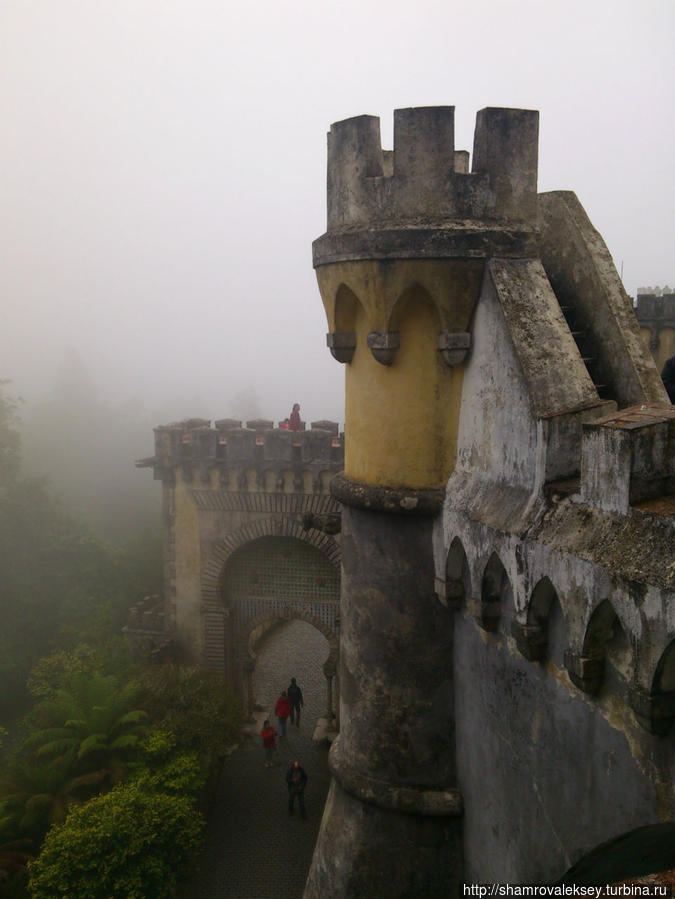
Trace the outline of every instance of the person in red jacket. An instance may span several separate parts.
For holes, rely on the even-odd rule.
[[[277,730],[271,725],[268,719],[265,719],[261,732],[262,742],[266,760],[265,767],[273,767],[276,750],[276,737],[278,734]]]
[[[277,718],[279,726],[279,732],[281,737],[285,737],[287,720],[291,713],[291,704],[286,692],[284,689],[276,702],[274,712]]]
[[[289,418],[289,429],[293,431],[299,432],[301,429],[300,406],[297,402],[293,406],[292,411]]]

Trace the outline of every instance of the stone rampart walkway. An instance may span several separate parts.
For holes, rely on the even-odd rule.
[[[306,706],[300,729],[289,726],[286,742],[280,741],[279,766],[265,769],[260,737],[249,736],[224,763],[210,820],[199,870],[178,894],[182,899],[301,899],[315,844],[329,783],[326,748],[315,747],[311,740],[314,723],[325,707],[324,688],[319,666],[327,654],[322,644],[310,658],[304,658],[314,636],[295,626],[272,640],[259,659],[258,699],[269,709],[273,708],[279,681],[284,688],[292,675],[296,676],[305,693]],[[288,816],[285,771],[294,758],[300,759],[308,774],[306,794],[307,819],[302,821],[297,811],[293,817]],[[294,638],[294,667],[290,671],[286,663],[289,636]],[[260,725],[266,713],[257,715]]]

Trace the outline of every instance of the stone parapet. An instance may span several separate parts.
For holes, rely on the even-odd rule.
[[[314,267],[342,261],[394,259],[484,258],[488,256],[518,257],[535,255],[537,202],[538,111],[489,107],[478,112],[474,138],[473,171],[468,170],[468,152],[454,150],[454,106],[399,109],[394,112],[394,150],[389,152],[381,148],[379,118],[365,115],[334,123],[328,135],[328,232],[314,242]]]
[[[212,469],[245,471],[251,469],[280,470],[300,466],[333,473],[341,470],[344,464],[344,434],[338,434],[338,423],[325,420],[313,422],[310,429],[297,432],[273,427],[273,422],[260,419],[246,422],[244,428],[241,421],[230,419],[216,421],[213,428],[208,420],[193,419],[155,428],[155,456],[137,461],[137,467],[153,467],[156,479],[165,480],[176,468],[181,468],[189,476],[194,467],[206,472]]]

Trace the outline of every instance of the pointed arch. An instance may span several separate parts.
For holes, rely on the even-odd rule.
[[[670,693],[675,693],[675,638],[666,647],[661,655],[656,667],[653,682],[652,692],[661,694]]]
[[[566,654],[566,662],[571,681],[586,693],[597,693],[605,682],[608,661],[619,681],[627,682],[632,679],[633,659],[632,647],[619,618],[609,599],[605,598],[594,609],[588,621],[583,641],[581,654],[577,656],[569,650]]]
[[[584,655],[593,658],[603,658],[611,663],[624,679],[629,680],[632,667],[632,649],[626,632],[612,604],[609,599],[604,599],[594,610],[589,620],[584,638],[583,649]]]
[[[537,583],[532,591],[527,607],[526,624],[522,625],[517,622],[513,623],[512,632],[520,650],[525,657],[532,661],[542,661],[549,656],[559,667],[563,664],[566,641],[566,626],[557,591],[548,577],[544,575]]]
[[[479,614],[479,622],[482,628],[488,631],[494,631],[498,629],[502,613],[502,602],[507,591],[510,587],[510,582],[505,567],[496,551],[490,556],[484,570],[481,585],[481,590]]]
[[[334,330],[341,333],[352,333],[356,331],[356,325],[359,309],[362,305],[356,294],[345,283],[341,283],[338,288],[335,295]]]
[[[437,336],[441,326],[441,317],[439,308],[430,291],[419,282],[415,281],[403,290],[395,300],[391,308],[387,325],[387,331],[400,331],[405,325],[405,321],[409,317],[412,307],[418,315],[421,307],[425,306],[430,310],[436,325],[435,332]]]
[[[448,550],[445,568],[445,585],[444,596],[440,597],[443,604],[450,608],[457,609],[466,598],[471,595],[471,588],[470,573],[466,553],[459,537],[455,537],[452,541]]]
[[[661,736],[667,736],[675,720],[675,639],[672,639],[663,651],[657,663],[652,682],[651,690],[647,691],[634,684],[631,690],[630,702],[639,724],[651,733]]]
[[[255,633],[262,627],[271,623],[283,620],[287,621],[300,620],[310,625],[318,631],[326,638],[329,648],[328,656],[324,664],[324,669],[329,668],[334,675],[336,669],[339,646],[337,633],[332,628],[310,613],[296,607],[286,607],[279,612],[260,615],[248,622],[244,639],[245,644],[249,658],[254,659],[256,655],[256,644]]]

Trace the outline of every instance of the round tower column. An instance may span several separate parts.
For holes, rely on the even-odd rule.
[[[333,125],[328,140],[328,232],[314,243],[314,264],[329,324],[328,345],[335,359],[346,364],[346,425],[345,472],[333,480],[332,493],[342,504],[342,573],[340,653],[340,732],[329,753],[332,783],[305,892],[305,898],[453,895],[462,883],[461,798],[455,784],[452,620],[435,598],[432,531],[455,460],[464,362],[470,349],[470,329],[487,255],[526,255],[532,243],[536,192],[536,113],[517,110],[484,110],[478,117],[474,155],[481,168],[468,174],[466,153],[455,153],[453,107],[398,110],[395,115],[394,152],[381,151],[378,118],[363,116]]]

